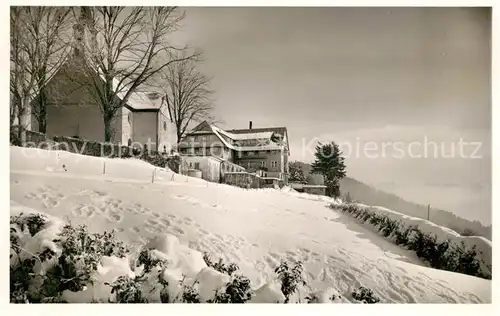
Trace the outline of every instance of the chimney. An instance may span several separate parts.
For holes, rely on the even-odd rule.
[[[252,121],[249,121],[249,129],[252,129]]]

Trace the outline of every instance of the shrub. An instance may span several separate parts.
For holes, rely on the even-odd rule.
[[[137,277],[133,279],[127,276],[121,276],[111,284],[105,282],[105,284],[111,287],[111,293],[116,293],[116,303],[146,303],[149,301],[143,297],[141,288],[142,288],[141,281],[142,283],[143,279]]]
[[[148,273],[155,267],[159,266],[163,269],[165,267],[167,262],[152,255],[151,251],[153,250],[151,249],[145,249],[140,252],[137,262],[141,265],[144,265],[144,273]]]
[[[253,292],[250,285],[250,280],[244,276],[238,275],[233,277],[231,281],[226,284],[222,289],[217,289],[214,299],[207,301],[209,303],[244,303],[252,298]]]
[[[275,269],[275,274],[277,272],[278,278],[281,282],[281,290],[285,298],[285,303],[288,303],[291,295],[297,291],[299,285],[306,285],[303,275],[303,268],[302,263],[300,260],[291,267],[288,262],[284,261]]]
[[[376,303],[380,302],[380,300],[374,293],[371,289],[362,286],[352,292],[352,296],[355,300],[370,304]]]
[[[168,304],[170,300],[167,289],[168,283],[163,277],[163,271],[167,265],[167,261],[155,257],[152,253],[152,249],[145,249],[140,252],[137,260],[137,264],[145,266],[141,273],[133,278],[126,276],[120,276],[118,279],[111,283],[104,283],[111,287],[111,293],[116,293],[116,303],[148,303],[148,299],[144,297],[142,289],[144,284],[148,279],[148,274],[152,272],[154,268],[159,268],[160,272],[158,275],[158,284],[163,287],[160,290],[160,301]]]
[[[452,244],[450,240],[438,242],[437,236],[422,232],[417,226],[410,226],[406,227],[401,221],[398,222],[389,218],[388,216],[371,212],[364,207],[354,204],[332,205],[329,207],[351,214],[356,218],[373,225],[386,237],[393,236],[392,240],[398,245],[406,247],[407,249],[415,251],[418,257],[428,262],[433,267],[480,277],[490,279],[492,274],[481,271],[481,263],[478,259],[478,254],[474,245],[472,248],[467,248],[463,241],[459,244]],[[491,267],[487,268],[491,271]]]
[[[75,292],[83,290],[87,284],[92,284],[91,276],[97,268],[102,256],[111,256],[124,257],[129,250],[121,241],[117,241],[114,232],[99,234],[90,234],[84,225],[75,228],[70,225],[65,225],[57,238],[53,240],[60,250],[58,254],[52,249],[44,248],[41,252],[33,254],[27,259],[19,260],[19,252],[25,251],[19,243],[18,233],[15,228],[11,228],[11,250],[18,255],[17,261],[11,264],[11,300],[15,302],[23,300],[33,302],[60,301],[60,296],[65,289]],[[32,214],[11,217],[11,222],[22,227],[27,227],[32,236],[39,232],[46,223],[46,218],[39,214]],[[52,260],[54,264],[42,273],[35,274],[33,270],[37,261],[42,263]],[[33,286],[39,287],[28,291]]]
[[[44,288],[52,288],[53,294],[68,290],[75,292],[82,291],[87,283],[92,283],[91,276],[98,266],[101,260],[102,256],[112,256],[123,257],[129,251],[122,241],[117,241],[114,232],[99,234],[90,234],[86,226],[82,225],[75,228],[69,224],[63,227],[58,242],[62,250],[55,266],[46,273],[50,276],[50,280],[46,278],[47,286]]]
[[[47,217],[45,215],[37,213],[35,214],[29,214],[25,215],[24,213],[20,213],[19,215],[10,217],[10,225],[18,225],[22,233],[27,228],[31,236],[33,236],[37,233],[43,229],[47,221]]]
[[[30,281],[35,277],[33,270],[36,260],[31,258],[25,260],[14,266],[10,266],[10,303],[29,303],[29,293]]]
[[[405,227],[400,221],[400,224],[396,230],[394,232],[394,240],[397,245],[407,245],[409,242],[409,238],[410,234],[414,231],[415,227],[413,226]]]
[[[196,281],[191,285],[190,285],[183,283],[183,288],[181,294],[181,301],[184,303],[200,303],[201,301],[200,297],[199,292],[196,286],[198,283],[198,281]]]
[[[321,299],[318,295],[318,293],[312,293],[308,295],[307,295],[305,299],[308,304],[321,303]],[[334,293],[332,293],[328,298],[329,301],[334,301],[340,298],[340,295],[338,295]]]
[[[210,267],[222,273],[227,274],[230,276],[236,271],[240,269],[239,268],[235,263],[224,264],[222,258],[220,258],[218,262],[214,262],[211,257],[209,253],[205,252],[203,255],[203,258],[206,264]]]

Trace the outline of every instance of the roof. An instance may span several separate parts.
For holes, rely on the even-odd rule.
[[[127,105],[132,109],[129,110],[134,110],[138,111],[145,110],[159,110],[162,105],[162,99],[161,97],[154,99],[149,98],[147,92],[132,92],[129,97],[127,101]],[[121,99],[125,98],[127,91],[120,91],[115,94]],[[113,78],[113,87],[115,90],[119,82],[117,78]]]
[[[282,135],[288,134],[287,133],[287,128],[285,127],[269,127],[265,128],[261,128],[243,129],[237,129],[227,130],[228,133],[239,134],[249,134],[253,133],[270,132],[276,133]]]
[[[260,132],[254,133],[242,134],[228,133],[226,130],[226,134],[230,134],[231,135],[230,137],[235,140],[242,140],[261,139],[270,139],[273,133],[271,132]]]
[[[282,146],[278,143],[274,142],[272,139],[273,134],[278,134],[287,138],[286,127],[277,127],[253,129],[248,129],[232,130],[226,131],[219,127],[204,121],[197,126],[186,135],[193,134],[200,134],[211,133],[215,134],[226,147],[233,150],[238,151],[274,150],[281,150]],[[251,146],[246,146],[238,145],[238,141],[249,140],[260,140],[262,139],[269,140],[266,142],[261,142],[257,141],[257,145]],[[235,141],[236,141],[236,145],[227,141],[223,136]],[[287,148],[288,150],[288,142],[286,142]]]
[[[305,184],[307,185],[303,185],[303,188],[326,188],[326,185],[313,185]]]

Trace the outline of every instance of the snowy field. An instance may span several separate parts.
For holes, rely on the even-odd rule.
[[[384,303],[491,303],[491,281],[461,274],[428,268],[413,253],[400,248],[348,216],[328,208],[329,198],[276,190],[245,190],[178,175],[137,160],[115,160],[83,156],[61,151],[48,151],[11,147],[11,213],[33,209],[75,224],[87,224],[92,232],[116,229],[121,240],[137,247],[146,244],[151,237],[167,233],[177,236],[181,244],[192,249],[210,252],[214,258],[222,257],[224,261],[239,264],[242,273],[250,278],[255,289],[275,278],[274,269],[282,260],[302,260],[308,285],[313,290],[335,289],[346,298],[350,298],[350,293],[360,286],[371,288]]]

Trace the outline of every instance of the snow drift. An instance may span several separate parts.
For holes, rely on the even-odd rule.
[[[184,273],[193,275],[203,270],[199,252],[206,252],[238,265],[242,273],[251,280],[255,294],[251,301],[279,301],[274,270],[281,261],[302,261],[309,292],[328,296],[331,287],[350,300],[350,293],[360,286],[367,286],[385,303],[419,302],[424,303],[470,303],[491,302],[491,281],[456,273],[429,268],[410,251],[404,250],[350,218],[328,208],[328,204],[338,202],[326,197],[321,197],[285,190],[247,190],[179,175],[167,169],[157,168],[144,162],[131,159],[110,159],[83,156],[67,152],[11,147],[11,189],[12,213],[16,208],[15,203],[43,212],[50,216],[75,225],[86,224],[92,232],[117,230],[117,236],[138,251],[153,242],[159,256],[177,247],[177,265],[173,262],[167,277],[175,281]],[[102,267],[115,265],[121,276],[130,273],[123,260],[103,259]],[[100,277],[107,281],[116,277],[113,270],[103,269]],[[59,228],[54,219],[53,230]],[[173,239],[167,235],[175,236],[179,243]],[[101,293],[99,297],[105,297],[108,293]],[[175,288],[175,282],[168,282]]]

